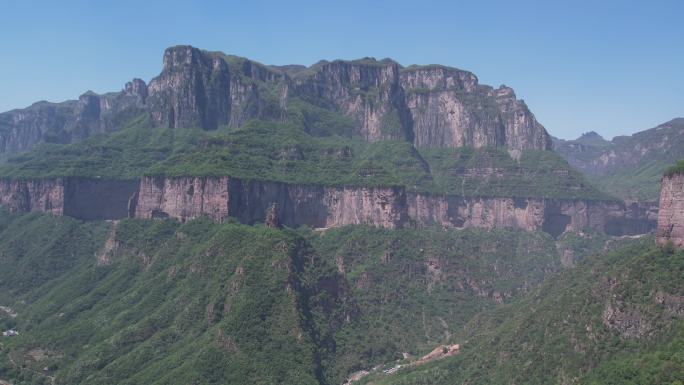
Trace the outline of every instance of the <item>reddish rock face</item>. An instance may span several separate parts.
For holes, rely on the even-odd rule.
[[[630,207],[618,202],[546,199],[542,198],[470,197],[407,193],[403,187],[363,187],[343,186],[335,187],[292,185],[277,182],[249,181],[228,177],[146,177],[139,181],[114,181],[80,178],[66,178],[35,180],[0,180],[0,203],[13,211],[40,211],[82,219],[159,218],[172,218],[184,221],[203,216],[219,221],[232,217],[245,224],[263,223],[277,218],[277,224],[293,227],[304,225],[316,228],[325,228],[364,224],[387,228],[436,225],[459,228],[513,228],[531,231],[544,231],[556,237],[566,231],[579,231],[589,228],[615,235],[638,234],[650,231],[656,224],[650,218],[652,210]],[[681,180],[679,184],[678,213],[684,213]]]
[[[616,235],[644,233],[654,228],[655,222],[618,202],[521,198],[505,198],[465,197],[408,193],[402,188],[330,187],[294,185],[273,182],[247,181],[229,177],[215,178],[144,178],[141,182],[135,216],[143,218],[171,217],[183,221],[205,215],[219,222],[230,216],[246,224],[264,223],[269,212],[277,217],[280,224],[293,227],[307,225],[318,229],[356,224],[367,224],[387,228],[400,228],[408,225],[417,226],[437,225],[460,228],[514,228],[532,231],[544,231],[556,236],[566,231],[579,231],[590,228]]]
[[[0,204],[6,207],[13,212],[23,212],[38,211],[45,212],[56,215],[62,215],[64,207],[64,193],[65,181],[61,178],[55,179],[25,180],[12,180],[6,179],[0,180]]]
[[[670,241],[678,248],[684,248],[684,175],[679,174],[675,174],[670,176],[664,176],[662,180],[658,219],[657,233],[656,240],[659,245],[664,245]]]
[[[276,210],[270,214],[277,216],[279,224],[290,226],[308,225],[314,227],[332,227],[353,224],[369,224],[389,228],[401,227],[405,222],[405,196],[402,189],[394,188],[333,188],[318,186],[300,186],[274,182],[246,181],[228,177],[210,178],[199,177],[177,178],[160,178],[148,177],[141,180],[138,195],[135,216],[141,218],[156,218],[171,217],[183,221],[205,215],[219,222],[231,216],[246,224],[262,223],[266,220],[269,210]]]
[[[119,219],[128,217],[130,198],[137,192],[138,183],[134,181],[123,181],[80,178],[57,178],[53,179],[19,180],[0,179],[0,203],[11,211],[16,212],[40,211],[56,215],[65,215],[85,220],[110,219]]]
[[[183,177],[179,178],[166,178],[146,177],[141,180],[138,192],[136,208],[134,216],[138,218],[162,218],[171,217],[183,221],[205,215],[216,221],[220,221],[228,216],[228,202],[229,198],[228,185],[229,177],[213,178]]]

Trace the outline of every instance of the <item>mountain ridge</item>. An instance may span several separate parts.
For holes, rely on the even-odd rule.
[[[515,153],[528,149],[550,150],[550,138],[523,102],[516,99],[514,92],[506,86],[498,89],[479,84],[476,76],[468,71],[437,65],[403,67],[391,59],[371,59],[323,61],[289,73],[276,66],[268,66],[237,56],[201,50],[190,46],[173,46],[164,51],[163,71],[147,84],[139,78],[127,83],[123,91],[99,95],[89,92],[82,94],[77,101],[36,105],[0,114],[0,153],[15,153],[29,150],[39,142],[68,143],[81,140],[93,134],[115,130],[122,121],[141,112],[149,112],[155,125],[163,127],[197,127],[211,130],[223,125],[238,128],[251,118],[280,121],[292,119],[287,115],[295,98],[353,119],[352,134],[371,142],[382,139],[408,140],[418,146],[432,147],[489,146],[506,148]]]
[[[554,150],[588,178],[590,182],[606,193],[631,201],[657,201],[661,177],[668,167],[684,157],[684,118],[674,118],[655,127],[630,135],[618,136],[609,141],[602,138],[589,140],[583,136],[575,140],[565,140],[553,138]]]

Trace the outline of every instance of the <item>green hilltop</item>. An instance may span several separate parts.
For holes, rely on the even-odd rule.
[[[182,176],[224,176],[299,184],[337,186],[404,186],[410,191],[469,196],[523,197],[611,200],[615,199],[595,189],[576,171],[557,155],[549,151],[525,150],[519,160],[513,159],[504,149],[484,148],[416,149],[410,142],[389,140],[370,143],[350,135],[351,122],[340,115],[303,102],[291,111],[296,123],[279,123],[254,120],[237,129],[223,128],[216,130],[153,128],[146,115],[141,115],[119,131],[94,136],[75,144],[43,144],[34,150],[8,159],[0,168],[0,177],[19,178],[42,178],[72,176],[118,179],[135,179],[145,175]]]
[[[665,171],[664,175],[669,176],[675,175],[676,174],[680,174],[684,173],[684,160],[679,160],[675,165],[671,166]]]

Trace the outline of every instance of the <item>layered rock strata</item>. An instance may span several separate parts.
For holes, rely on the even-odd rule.
[[[169,218],[185,221],[205,215],[218,222],[232,217],[245,224],[264,223],[270,218],[277,218],[278,225],[294,227],[304,225],[316,228],[327,228],[358,224],[365,224],[387,228],[419,227],[433,225],[458,228],[513,228],[531,231],[544,231],[555,236],[567,231],[593,229],[614,235],[641,234],[651,230],[656,226],[652,209],[625,205],[619,202],[607,201],[565,200],[537,198],[467,197],[408,192],[402,187],[311,186],[262,181],[250,181],[227,177],[146,177],[138,181],[118,181],[78,178],[67,178],[36,180],[0,180],[0,203],[13,211],[40,211],[82,219]]]
[[[14,212],[27,212],[34,211],[45,212],[56,215],[65,215],[86,220],[105,219],[119,219],[131,216],[135,207],[135,197],[139,185],[138,181],[126,181],[79,178],[57,178],[52,179],[18,180],[4,179],[0,180],[0,204]]]
[[[213,178],[202,177],[168,178],[148,177],[141,180],[135,216],[142,218],[173,217],[182,221],[204,215],[219,221],[231,216],[247,224],[264,223],[268,211],[274,208],[281,224],[289,226],[307,225],[318,229],[355,224],[368,224],[388,228],[434,225],[461,228],[515,228],[533,231],[542,230],[555,236],[567,231],[579,231],[590,228],[616,235],[645,233],[655,228],[655,218],[652,209],[610,201],[567,200],[536,198],[468,197],[406,192],[402,187],[334,187],[291,185],[277,182],[247,181],[229,177]]]

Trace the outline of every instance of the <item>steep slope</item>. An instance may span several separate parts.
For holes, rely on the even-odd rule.
[[[684,157],[684,118],[677,118],[653,128],[628,136],[619,136],[607,141],[596,134],[585,135],[576,140],[569,141],[554,139],[554,149],[574,167],[581,171],[597,187],[610,194],[628,200],[657,201],[659,190],[659,180],[662,174],[669,165]]]
[[[661,186],[658,217],[658,225],[656,234],[658,244],[665,246],[671,243],[675,247],[680,248],[684,247],[684,161],[680,161],[676,164],[668,169],[662,179]]]
[[[55,376],[57,384],[153,383],[157,384],[194,383],[266,383],[317,384],[322,382],[320,361],[316,356],[316,334],[309,294],[315,294],[315,275],[306,273],[308,261],[293,235],[279,231],[230,225],[218,226],[205,221],[180,226],[173,222],[123,222],[112,228],[104,223],[78,224],[74,220],[34,216],[15,219],[19,223],[10,223],[1,236],[8,242],[3,242],[2,273],[10,277],[2,280],[2,301],[16,308],[20,315],[13,321],[22,332],[17,339],[3,341],[0,377],[15,380]],[[49,274],[15,268],[9,258],[24,266],[28,260],[39,260],[46,267],[66,266]],[[74,249],[72,253],[50,250],[52,244],[75,246],[79,244],[62,234],[79,238],[84,249]],[[43,240],[27,241],[43,228]],[[39,358],[33,359],[25,353],[41,350]],[[103,242],[108,229],[110,239],[103,248]],[[339,307],[340,317],[344,316],[344,307]],[[90,228],[99,230],[91,235]]]
[[[529,149],[547,150],[551,148],[549,136],[522,101],[517,100],[512,90],[506,87],[495,89],[480,84],[473,73],[442,66],[413,66],[406,68],[389,59],[378,61],[371,58],[349,61],[320,62],[308,68],[265,66],[247,59],[216,52],[203,51],[189,46],[174,46],[164,52],[162,72],[147,85],[139,79],[127,84],[124,91],[102,95],[86,93],[79,100],[55,104],[38,103],[28,108],[0,114],[0,153],[16,153],[31,149],[40,142],[69,143],[81,140],[93,134],[121,128],[126,120],[145,110],[157,126],[171,128],[197,128],[212,130],[222,126],[239,127],[251,119],[275,121],[306,121],[312,111],[322,110],[337,116],[337,122],[343,122],[343,130],[335,133],[353,135],[371,142],[379,140],[405,140],[419,147],[496,147],[508,149],[516,158],[521,151]],[[321,127],[314,122],[306,122],[309,127]],[[319,134],[326,132],[314,129],[310,133]]]
[[[126,220],[116,223],[96,221],[80,222],[69,218],[37,214],[11,215],[0,212],[0,304],[18,314],[15,318],[0,310],[0,326],[18,328],[20,336],[2,339],[0,350],[0,379],[38,383],[75,384],[122,384],[221,383],[340,384],[349,373],[400,357],[403,352],[417,354],[447,340],[478,311],[510,302],[565,265],[605,246],[606,237],[567,236],[556,242],[546,234],[514,231],[445,231],[441,228],[395,231],[351,226],[321,234],[302,228],[298,232],[200,220],[180,224],[175,221]],[[575,250],[569,261],[565,250]]]
[[[433,364],[406,370],[394,376],[377,375],[366,380],[375,384],[522,384],[676,384],[684,380],[684,287],[684,253],[655,248],[650,236],[633,246],[588,259],[573,270],[564,271],[518,301],[483,314],[470,321],[462,333],[451,339],[462,344],[458,355]]]

